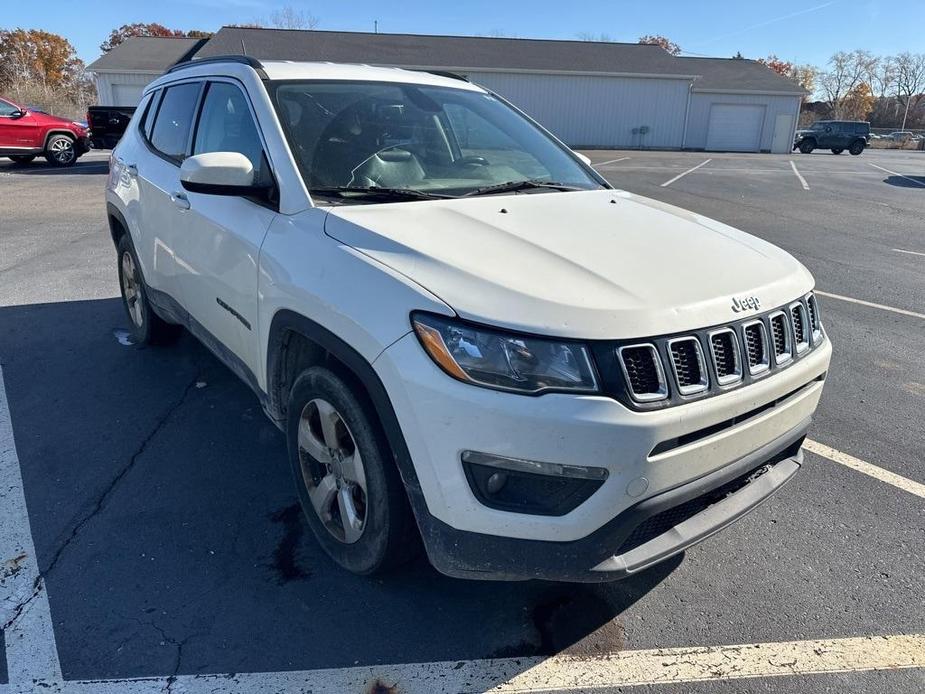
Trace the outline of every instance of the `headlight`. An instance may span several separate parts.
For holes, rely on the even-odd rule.
[[[598,385],[588,348],[581,344],[515,334],[467,324],[428,314],[415,313],[412,317],[413,327],[423,347],[434,361],[448,374],[462,381],[494,389],[534,394],[550,390],[589,393],[598,392]]]

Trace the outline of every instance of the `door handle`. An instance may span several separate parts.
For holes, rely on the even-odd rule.
[[[171,201],[179,208],[187,211],[190,207],[190,203],[187,197],[184,193],[180,192],[174,192],[170,197]]]

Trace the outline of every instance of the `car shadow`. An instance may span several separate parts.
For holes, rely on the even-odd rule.
[[[884,182],[890,185],[903,188],[910,188],[914,189],[925,190],[925,176],[900,176],[890,176],[884,179]]]
[[[104,175],[109,173],[109,160],[78,160],[72,167],[58,167],[48,164],[42,160],[38,159],[27,164],[8,163],[0,167],[0,171],[13,175],[44,176],[70,176],[93,175]]]
[[[267,420],[252,392],[187,333],[173,346],[153,348],[134,345],[126,339],[124,311],[118,298],[0,308],[0,356],[39,565],[46,582],[65,679],[104,679],[207,673],[261,672],[493,658],[545,657],[560,653],[603,655],[624,649],[624,613],[666,579],[683,560],[679,556],[625,581],[608,584],[477,582],[442,577],[423,557],[385,576],[357,577],[336,567],[319,548],[298,506],[281,433]]]

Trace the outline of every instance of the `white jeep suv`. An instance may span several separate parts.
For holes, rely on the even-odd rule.
[[[304,510],[318,542],[337,563],[356,573],[372,573],[405,559],[422,543],[436,569],[459,577],[599,581],[627,577],[698,542],[747,513],[792,478],[802,462],[800,446],[821,393],[832,350],[820,324],[811,275],[798,261],[774,246],[708,218],[613,188],[574,152],[496,94],[454,76],[363,66],[258,61],[241,56],[182,63],[150,85],[113,157],[106,195],[124,302],[137,342],[164,342],[185,326],[251,387],[288,440],[288,454]]]

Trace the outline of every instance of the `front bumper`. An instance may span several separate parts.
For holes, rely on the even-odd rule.
[[[412,334],[391,345],[373,364],[390,398],[413,464],[414,476],[404,475],[409,493],[431,562],[446,574],[485,578],[557,578],[573,580],[613,580],[680,551],[735,520],[782,485],[799,467],[799,443],[820,398],[831,353],[830,340],[780,371],[749,385],[703,400],[650,412],[632,411],[611,397],[556,394],[530,397],[482,389],[450,379],[428,358]],[[492,509],[482,504],[470,488],[460,457],[465,450],[553,463],[606,467],[609,476],[600,488],[574,510],[560,516],[543,516]],[[713,504],[707,515],[683,527],[675,523],[675,537],[629,556],[620,547],[646,518],[688,501],[687,494],[703,495],[773,460],[773,470],[758,478],[743,497],[736,494],[736,506]],[[672,447],[655,448],[666,442],[678,442]]]
[[[714,473],[648,499],[626,510],[597,531],[582,539],[567,543],[523,540],[458,531],[428,515],[420,523],[430,560],[440,572],[454,577],[487,580],[518,580],[537,579],[579,582],[602,582],[624,579],[671,557],[716,533],[750,512],[788,482],[798,471],[803,459],[801,447],[810,421],[806,421],[753,453]]]

